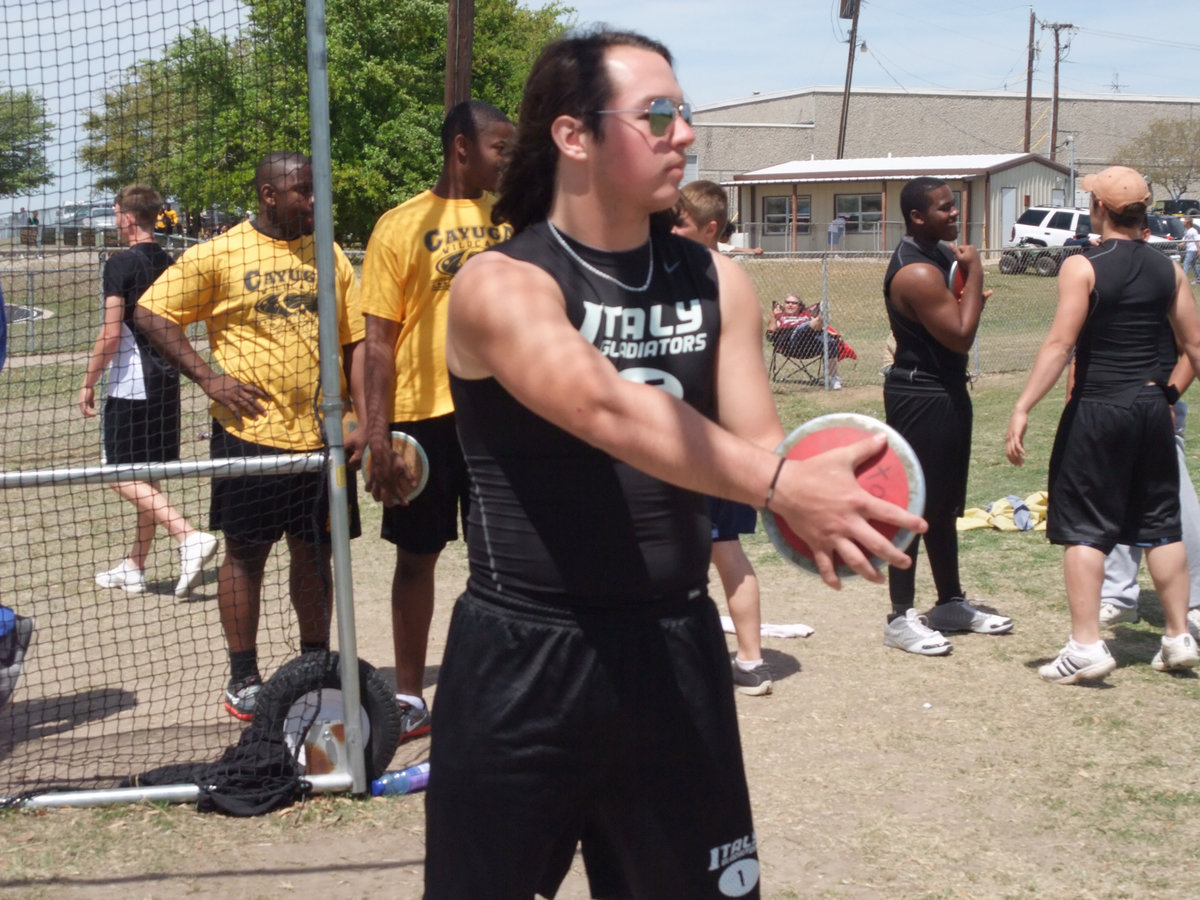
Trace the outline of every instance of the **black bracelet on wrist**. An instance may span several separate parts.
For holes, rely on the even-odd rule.
[[[1164,393],[1168,402],[1172,406],[1180,400],[1180,391],[1175,385],[1170,384],[1163,388]]]
[[[781,456],[776,470],[766,494],[763,506],[764,509],[769,509],[769,504],[773,497],[779,477],[785,462],[789,458],[785,455]]]

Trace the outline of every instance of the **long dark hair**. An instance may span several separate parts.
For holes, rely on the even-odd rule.
[[[493,216],[494,220],[509,222],[517,233],[548,215],[553,200],[559,151],[551,135],[551,125],[559,115],[580,117],[589,133],[600,135],[601,116],[596,112],[609,106],[612,93],[604,63],[607,49],[620,46],[629,46],[657,53],[672,65],[672,57],[664,45],[632,32],[601,29],[568,35],[547,45],[533,66],[525,86],[512,153],[504,168]]]

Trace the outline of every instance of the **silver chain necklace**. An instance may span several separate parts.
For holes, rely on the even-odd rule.
[[[640,286],[628,285],[611,275],[592,265],[578,255],[560,233],[548,218],[546,223],[550,231],[557,241],[570,257],[586,270],[630,292],[644,292],[649,288],[654,272],[654,263],[652,239],[652,235],[648,238],[649,256],[649,267],[645,282]]]

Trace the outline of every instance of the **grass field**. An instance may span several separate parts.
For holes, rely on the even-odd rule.
[[[756,817],[765,897],[1092,898],[1192,895],[1200,872],[1200,753],[1193,722],[1200,709],[1200,677],[1156,674],[1148,667],[1163,623],[1153,590],[1143,591],[1143,622],[1114,628],[1108,640],[1120,666],[1103,685],[1079,688],[1043,684],[1034,670],[1055,654],[1068,632],[1059,553],[1039,533],[966,532],[961,543],[965,585],[1018,623],[1009,637],[961,636],[947,659],[924,659],[881,647],[886,590],[856,578],[838,595],[781,561],[761,532],[746,542],[763,584],[764,620],[809,623],[817,632],[806,641],[766,639],[764,652],[777,677],[769,698],[738,697],[739,721]],[[138,806],[107,809],[0,813],[0,890],[12,897],[295,896],[420,896],[424,800],[419,796],[364,801],[332,796],[252,821],[200,816],[187,807]],[[985,375],[974,385],[975,433],[969,505],[1042,489],[1060,394],[1049,395],[1030,420],[1028,465],[1016,470],[1003,459],[1003,433],[1023,375]],[[378,508],[365,503],[364,537],[353,545],[359,651],[391,678],[386,599],[392,558],[375,535]],[[877,386],[828,393],[790,388],[776,397],[786,427],[826,411],[883,412]],[[463,548],[455,544],[443,556],[427,681],[434,692],[451,602],[466,578]],[[570,900],[588,895],[581,867],[576,865],[559,895]],[[394,765],[416,762],[428,752],[426,739],[402,746]],[[917,594],[929,599],[933,589],[922,563]],[[1187,453],[1194,478],[1199,475],[1195,450]]]

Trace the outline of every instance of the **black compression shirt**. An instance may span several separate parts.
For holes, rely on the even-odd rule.
[[[910,237],[905,236],[894,252],[885,275],[884,288],[885,305],[896,344],[894,363],[900,370],[914,370],[951,382],[965,382],[968,355],[954,352],[936,340],[921,323],[904,316],[895,308],[890,298],[890,285],[901,268],[916,263],[932,264],[948,276],[953,259],[949,249],[940,243],[933,252],[925,250]]]
[[[577,439],[523,407],[494,379],[466,380],[450,376],[460,438],[473,483],[468,542],[472,588],[560,605],[617,606],[683,595],[705,586],[711,548],[706,498],[646,475]],[[715,362],[720,323],[716,277],[708,251],[695,242],[666,233],[652,235],[654,270],[647,290],[629,290],[589,270],[579,259],[637,289],[645,282],[650,256],[646,246],[624,253],[604,253],[570,241],[574,259],[543,221],[491,250],[535,264],[553,276],[562,291],[569,320],[628,379],[665,389],[708,416],[713,416]]]
[[[1145,383],[1161,380],[1165,357],[1163,329],[1168,329],[1167,312],[1174,298],[1176,288],[1174,267],[1163,253],[1139,240],[1110,239],[1085,254],[1095,273],[1095,287],[1089,298],[1088,315],[1077,340],[1075,393],[1082,399],[1097,397],[1122,405],[1131,404]]]

